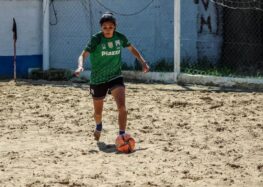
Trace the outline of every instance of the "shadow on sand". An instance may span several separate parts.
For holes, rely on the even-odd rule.
[[[117,151],[115,145],[116,144],[107,144],[103,142],[97,142],[97,145],[100,151],[107,153],[117,153]]]
[[[115,144],[107,144],[103,142],[97,142],[97,145],[100,151],[107,153],[114,153],[119,154],[123,154],[125,153],[118,152],[116,149]],[[128,154],[132,154],[138,151],[143,151],[149,149],[147,148],[138,148],[136,149],[132,152]]]

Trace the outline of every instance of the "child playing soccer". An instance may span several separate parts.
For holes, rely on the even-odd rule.
[[[83,70],[83,64],[86,58],[90,56],[91,67],[90,88],[90,92],[93,98],[94,112],[94,117],[96,124],[96,128],[94,132],[94,137],[97,142],[100,138],[102,127],[102,115],[104,99],[107,93],[111,94],[115,100],[117,105],[118,111],[119,134],[121,135],[125,134],[127,119],[127,113],[125,103],[125,87],[123,78],[121,72],[121,48],[128,48],[131,53],[138,59],[142,66],[143,72],[147,73],[149,70],[149,66],[141,55],[138,51],[128,40],[126,36],[116,31],[116,20],[112,13],[106,13],[102,15],[100,21],[101,31],[96,34],[92,36],[91,40],[81,54],[78,60],[78,67],[75,73],[78,77]]]

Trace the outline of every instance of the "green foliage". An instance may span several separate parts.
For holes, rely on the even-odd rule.
[[[47,79],[47,75],[46,72],[45,74],[43,70],[39,69],[35,69],[31,71],[29,75],[29,78],[32,79],[36,80],[39,79]]]
[[[161,59],[154,63],[149,63],[151,70],[149,71],[156,72],[173,72],[174,70],[174,65],[172,61],[169,61],[165,59]],[[136,59],[135,58],[133,65],[129,65],[128,63],[124,62],[122,66],[122,69],[125,70],[137,71],[141,71],[142,69],[141,63]]]
[[[136,59],[135,58],[134,65],[134,70],[137,71],[141,71],[142,67],[141,68],[141,63]]]
[[[70,80],[70,79],[72,76],[72,74],[70,70],[60,69],[52,69],[45,71],[38,69],[34,70],[33,69],[29,76],[30,79],[38,79],[60,81],[65,81]]]
[[[122,70],[132,70],[134,68],[130,66],[129,65],[129,64],[125,62],[123,62],[122,66]]]
[[[190,57],[185,57],[187,58],[184,58],[181,64],[181,72],[183,73],[194,74],[205,75],[218,76],[237,77],[253,77],[262,78],[263,76],[263,71],[249,71],[248,72],[249,68],[245,68],[242,72],[239,67],[234,68],[229,67],[220,63],[214,63],[206,57],[198,60],[197,62],[193,62]]]
[[[163,59],[158,60],[155,64],[154,63],[153,70],[156,72],[173,72],[174,70],[174,63],[172,62],[168,62],[170,61]]]

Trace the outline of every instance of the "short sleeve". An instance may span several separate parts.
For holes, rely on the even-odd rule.
[[[89,42],[84,49],[84,51],[87,51],[91,53],[94,52],[99,44],[99,40],[97,36],[93,36]]]
[[[122,35],[122,47],[125,48],[131,45],[131,44],[125,35]]]
[[[116,31],[116,33],[118,37],[121,41],[122,47],[125,48],[131,45],[131,44],[125,35],[121,33]]]

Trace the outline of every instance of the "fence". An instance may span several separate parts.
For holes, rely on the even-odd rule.
[[[219,77],[224,77],[221,82],[226,83],[231,80],[225,78],[246,78],[241,81],[249,82],[248,78],[253,78],[255,83],[263,83],[263,19],[262,2],[253,0],[189,0],[183,1],[175,0],[154,0],[137,0],[131,1],[125,0],[121,1],[113,0],[53,0],[50,4],[50,53],[51,68],[61,68],[72,69],[76,68],[76,62],[80,53],[92,35],[100,30],[98,22],[101,14],[107,11],[113,12],[117,18],[118,22],[118,30],[124,33],[150,63],[152,72],[160,72],[155,79],[154,76],[144,76],[137,73],[127,73],[130,76],[148,79],[172,80],[173,70],[180,69],[179,81],[194,83],[200,79],[200,78],[208,82]],[[177,36],[174,33],[174,27],[178,24],[174,21],[175,9],[175,1],[180,5],[180,61],[178,68],[176,64],[174,51],[178,46],[174,45],[174,40]],[[135,58],[126,50],[124,50],[123,57],[123,70],[138,70],[139,68]],[[90,69],[89,63],[86,63],[86,69]],[[194,79],[191,75],[195,75]]]
[[[193,48],[191,52],[183,47],[182,53],[183,57],[181,65],[183,72],[194,74],[199,74],[236,77],[263,77],[263,37],[262,32],[263,27],[262,23],[263,19],[263,12],[255,9],[243,9],[246,7],[248,8],[252,6],[248,1],[240,1],[240,8],[238,2],[239,1],[213,1],[220,4],[215,4],[210,1],[195,1],[197,8],[197,18],[198,26],[195,32],[191,32],[191,37],[198,40],[197,41],[195,46],[197,50],[196,54],[187,55],[194,52]],[[190,40],[189,36],[182,34],[182,44],[184,47],[184,41]]]
[[[76,68],[77,59],[83,49],[93,34],[100,31],[99,19],[104,12],[109,11],[113,12],[117,19],[117,30],[125,34],[130,41],[134,44],[148,61],[149,61],[152,68],[157,71],[173,71],[173,7],[169,6],[174,2],[171,0],[167,0],[167,4],[163,4],[161,0],[137,0],[131,1],[125,0],[121,1],[113,0],[109,1],[105,0],[53,0],[50,5],[50,53],[51,68],[63,68],[72,69]],[[123,50],[123,69],[131,70],[140,68],[136,60],[127,50]],[[90,69],[90,63],[86,63],[86,69]]]

